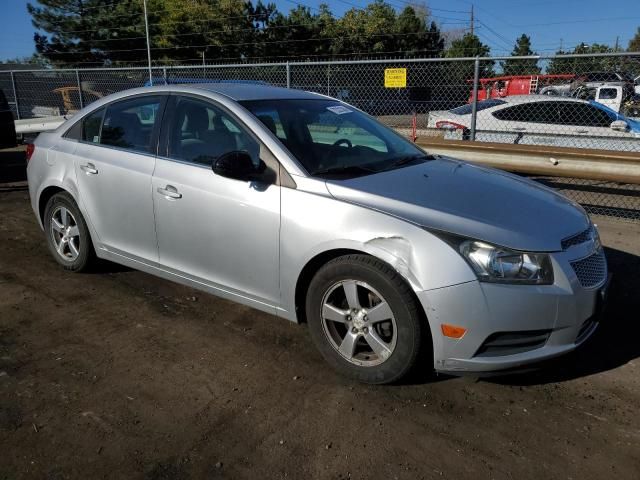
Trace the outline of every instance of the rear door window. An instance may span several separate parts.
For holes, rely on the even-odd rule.
[[[104,118],[101,134],[100,144],[123,148],[139,152],[153,153],[152,142],[153,135],[159,115],[160,107],[163,101],[163,96],[143,96],[116,102],[108,106]]]
[[[610,117],[608,113],[600,109],[586,103],[570,102],[563,102],[559,105],[560,113],[560,124],[566,125],[600,127],[608,127],[614,119]]]

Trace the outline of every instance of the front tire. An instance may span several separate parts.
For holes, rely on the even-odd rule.
[[[77,272],[85,271],[92,267],[96,258],[91,239],[86,223],[72,196],[64,191],[52,196],[46,204],[43,222],[49,250],[57,262],[66,270]]]
[[[409,373],[423,353],[431,350],[430,336],[419,305],[410,287],[398,273],[385,263],[373,257],[365,255],[348,255],[336,258],[320,268],[310,283],[306,300],[306,313],[312,340],[328,363],[341,374],[364,383],[381,384],[396,382]],[[432,368],[431,360],[425,361],[425,368]]]

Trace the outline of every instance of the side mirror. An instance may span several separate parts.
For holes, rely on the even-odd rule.
[[[250,154],[245,151],[232,151],[222,155],[216,159],[212,167],[214,173],[221,176],[242,181],[249,181],[258,179],[260,175],[260,169],[256,167]]]
[[[626,132],[629,128],[629,126],[627,122],[623,120],[615,120],[610,124],[610,128],[615,131],[617,131]]]

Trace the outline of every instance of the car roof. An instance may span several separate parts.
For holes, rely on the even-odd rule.
[[[208,91],[224,95],[236,101],[259,100],[264,100],[305,99],[315,99],[328,98],[323,95],[307,91],[277,87],[269,85],[263,85],[252,83],[221,83],[213,82],[211,83],[183,84],[195,89]]]
[[[545,101],[554,102],[560,101],[582,103],[588,103],[584,100],[571,97],[562,96],[546,95],[539,95],[535,94],[533,95],[517,95],[502,97],[499,99],[511,104],[515,104],[524,103]]]

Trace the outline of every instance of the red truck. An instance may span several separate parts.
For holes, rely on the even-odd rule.
[[[513,95],[525,95],[536,94],[541,86],[551,84],[559,80],[570,80],[576,77],[572,74],[557,74],[555,75],[523,75],[505,76],[479,79],[478,100],[483,100],[491,98],[500,98]],[[469,98],[469,103],[471,103],[473,98],[473,89]],[[473,80],[468,81],[473,84]]]

